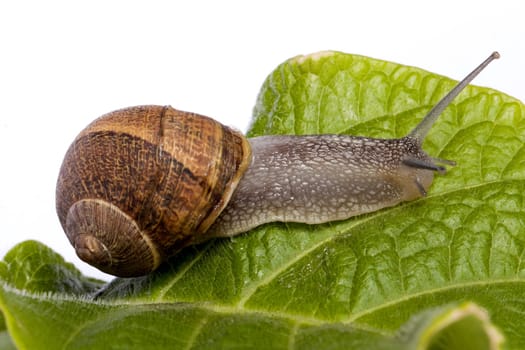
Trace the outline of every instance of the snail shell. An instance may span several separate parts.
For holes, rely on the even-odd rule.
[[[243,135],[207,117],[160,106],[140,106],[112,112],[96,120],[80,133],[67,152],[59,174],[56,196],[58,217],[65,232],[81,259],[108,273],[121,276],[133,276],[145,274],[153,270],[167,257],[195,241],[199,234],[205,232],[224,208],[251,160],[249,143]]]

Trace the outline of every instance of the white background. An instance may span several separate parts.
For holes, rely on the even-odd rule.
[[[4,1],[0,8],[0,258],[16,243],[29,239],[37,239],[50,246],[91,276],[110,278],[78,260],[61,229],[55,214],[54,194],[56,177],[65,151],[78,132],[95,117],[118,108],[140,104],[170,104],[180,109],[203,113],[242,130],[247,129],[255,100],[263,80],[280,63],[293,56],[328,49],[360,54],[415,66],[460,79],[495,49],[503,55],[476,79],[475,84],[493,87],[525,101],[525,2],[519,1],[339,1],[192,1],[182,5],[166,1],[82,1],[41,1]]]

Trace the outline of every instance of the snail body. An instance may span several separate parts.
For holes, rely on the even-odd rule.
[[[116,111],[98,118],[79,134],[66,153],[57,181],[56,202],[58,217],[65,232],[80,258],[105,272],[121,277],[140,276],[154,270],[164,261],[188,245],[200,243],[211,238],[236,235],[268,222],[302,222],[312,224],[344,219],[425,196],[436,172],[445,173],[445,165],[453,162],[430,157],[421,148],[423,139],[441,112],[478,73],[499,54],[494,53],[436,105],[416,128],[404,138],[388,140],[346,135],[264,136],[248,139],[241,134],[207,117],[177,110],[168,106],[137,106]]]
[[[441,170],[440,166],[435,164],[433,159],[423,152],[415,140],[411,138],[406,138],[386,140],[344,135],[305,135],[303,136],[263,136],[249,139],[252,151],[252,162],[239,183],[228,205],[208,231],[209,237],[229,236],[246,231],[263,223],[276,221],[315,224],[345,219],[349,217],[369,212],[421,197],[432,182],[433,171],[404,164],[402,159],[408,157],[419,160],[436,170]]]

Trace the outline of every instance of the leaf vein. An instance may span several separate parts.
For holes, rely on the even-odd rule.
[[[189,262],[176,274],[168,282],[165,286],[159,289],[159,292],[155,300],[162,300],[165,296],[168,291],[190,270],[193,265],[198,262],[209,249],[213,243],[209,241],[204,248]]]
[[[525,281],[516,277],[506,279],[502,279],[487,281],[472,281],[461,283],[451,284],[443,287],[430,289],[415,293],[405,295],[382,304],[367,309],[352,315],[345,321],[342,323],[349,324],[355,322],[359,319],[366,316],[399,303],[406,302],[411,299],[447,291],[459,288],[467,288],[477,286],[483,286],[513,283],[525,285]]]

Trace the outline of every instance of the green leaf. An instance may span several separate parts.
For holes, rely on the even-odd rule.
[[[525,108],[521,102],[491,89],[469,86],[444,112],[425,140],[424,148],[431,156],[458,161],[445,176],[437,176],[426,198],[347,220],[320,225],[271,223],[232,239],[221,239],[186,249],[150,276],[131,279],[116,279],[106,285],[86,278],[49,249],[32,241],[13,248],[0,266],[0,305],[11,337],[19,348],[145,348],[172,347],[177,348],[380,349],[499,349],[504,334],[506,349],[525,349],[525,268],[522,262],[525,249],[524,192],[525,166]],[[254,111],[254,120],[249,135],[296,133],[340,133],[387,138],[405,136],[427,112],[454,85],[454,81],[422,70],[355,55],[327,52],[293,58],[279,66],[264,83]]]
[[[441,350],[454,349],[498,349],[503,341],[503,338],[499,330],[492,325],[485,310],[472,303],[467,302],[460,305],[450,305],[426,311],[417,315],[410,320],[402,329],[399,336],[400,339],[405,342],[405,348],[416,349],[426,349]]]
[[[61,293],[75,295],[87,295],[99,289],[104,282],[83,276],[72,264],[66,263],[62,257],[55,253],[49,248],[36,241],[27,241],[18,245],[8,252],[4,258],[4,262],[0,266],[0,278],[7,282],[11,286],[20,290],[31,292],[42,292]]]
[[[4,318],[1,312],[0,315],[0,349],[8,350],[12,350],[16,349],[15,345],[13,343],[7,330]]]
[[[312,349],[329,348],[360,349],[364,348],[383,349],[496,349],[502,339],[501,334],[491,325],[485,311],[472,304],[445,307],[418,314],[404,326],[399,334],[387,334],[377,329],[360,328],[341,322],[318,322],[268,313],[224,307],[202,303],[174,303],[163,301],[132,302],[121,299],[110,301],[66,294],[33,293],[16,289],[5,283],[0,291],[0,306],[9,312],[9,320],[11,332],[20,348],[39,349],[86,349],[139,347],[143,349],[170,348],[184,348],[213,349],[234,347],[272,349]],[[20,245],[11,252],[26,250],[28,245],[35,247],[34,241]],[[463,342],[465,334],[475,334],[475,343]],[[49,251],[48,260],[61,259],[55,254]],[[18,260],[20,268],[27,268],[25,260]],[[14,347],[7,336],[5,345]],[[4,339],[0,334],[0,345]],[[41,250],[48,249],[40,245]]]

